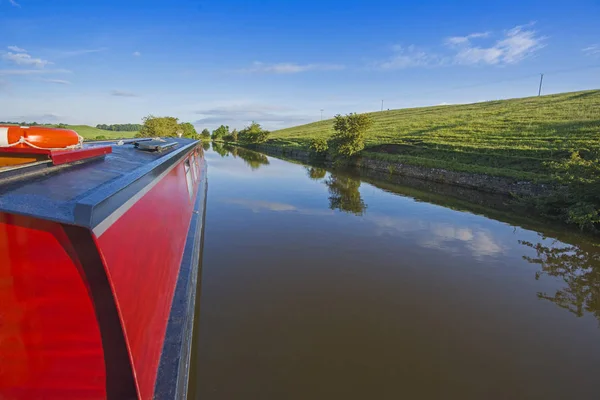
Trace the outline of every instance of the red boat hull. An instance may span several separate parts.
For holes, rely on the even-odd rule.
[[[156,395],[157,377],[167,340],[166,334],[172,311],[174,293],[180,280],[185,251],[190,242],[198,240],[198,230],[192,231],[191,224],[200,203],[203,209],[206,186],[206,171],[200,148],[194,147],[141,189],[93,229],[0,212],[0,399],[138,398],[151,399]]]

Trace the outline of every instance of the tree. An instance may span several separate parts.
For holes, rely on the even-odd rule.
[[[177,137],[177,132],[180,128],[178,123],[178,119],[174,117],[156,117],[149,115],[143,119],[144,124],[140,130],[141,137]]]
[[[180,129],[183,131],[183,137],[189,138],[196,139],[199,137],[195,128],[191,123],[187,122],[179,124]]]
[[[211,136],[209,129],[204,128],[201,134],[202,139],[205,140],[210,140]]]
[[[239,140],[248,143],[261,143],[265,142],[268,138],[270,132],[263,129],[259,123],[253,121],[250,125],[241,130],[238,135]]]
[[[372,120],[368,115],[352,113],[345,116],[340,115],[336,115],[334,121],[334,133],[331,140],[331,146],[334,151],[334,155],[338,157],[348,158],[354,155],[364,149],[364,143],[366,132],[372,125]]]
[[[212,139],[215,140],[222,140],[224,136],[228,135],[229,133],[229,127],[227,126],[221,125],[221,126],[214,130],[212,134]]]
[[[234,129],[231,134],[232,140],[233,142],[237,142],[238,140],[238,133],[237,129],[234,128]]]

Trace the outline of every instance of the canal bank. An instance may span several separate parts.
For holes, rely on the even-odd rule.
[[[425,167],[371,158],[366,156],[356,158],[350,162],[350,166],[389,174],[392,178],[396,176],[413,178],[462,187],[489,193],[499,194],[507,196],[532,197],[550,196],[558,191],[559,187],[546,183],[538,183],[505,177],[469,173],[436,168]],[[244,146],[249,149],[275,156],[280,156],[307,163],[318,162],[330,167],[334,165],[330,156],[324,157],[317,156],[306,150],[259,144]]]

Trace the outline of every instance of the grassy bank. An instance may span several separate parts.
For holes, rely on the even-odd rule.
[[[517,184],[527,181],[546,188],[556,188],[549,194],[526,195],[522,200],[535,208],[540,214],[595,231],[600,231],[600,89],[536,97],[486,102],[462,105],[426,107],[370,113],[373,125],[366,135],[365,148],[360,154],[363,166],[375,165],[364,160],[384,161],[389,164],[390,173],[402,166],[409,166],[482,175],[468,175],[501,177]],[[266,145],[286,151],[307,150],[314,139],[329,139],[333,133],[333,120],[328,120],[273,132]]]
[[[70,129],[75,131],[87,140],[93,140],[100,136],[102,136],[107,139],[111,139],[132,138],[138,132],[122,131],[111,131],[100,129],[86,125],[69,125],[65,128]]]
[[[463,105],[453,105],[394,110],[370,113],[374,125],[367,134],[363,156],[416,165],[523,179],[547,181],[552,179],[547,165],[548,161],[559,161],[569,158],[575,150],[584,157],[600,150],[600,90],[593,90],[537,97],[486,102]],[[268,144],[283,147],[307,149],[313,139],[330,137],[333,133],[332,119],[272,132]]]

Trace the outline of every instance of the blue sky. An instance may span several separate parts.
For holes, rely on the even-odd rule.
[[[138,0],[0,0],[0,119],[85,124],[139,122],[144,115],[171,115],[211,129],[223,123],[239,129],[253,119],[272,129],[318,120],[335,114],[379,110],[383,99],[385,109],[469,102],[536,95],[540,72],[544,72],[544,93],[600,88],[600,1],[502,1],[429,1],[409,2],[376,0],[312,1],[174,0],[170,1]]]

